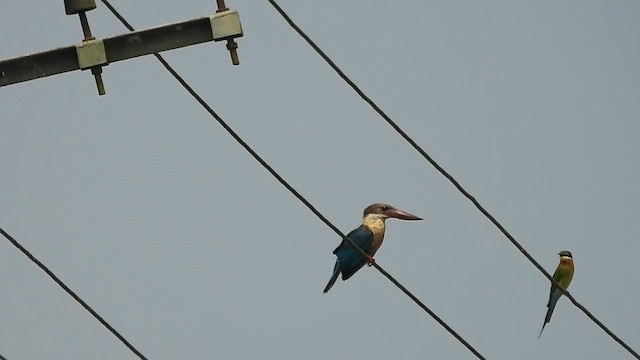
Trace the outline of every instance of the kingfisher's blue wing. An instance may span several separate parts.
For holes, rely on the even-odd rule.
[[[346,280],[366,264],[367,260],[360,252],[349,243],[343,240],[342,243],[332,252],[337,256],[342,275],[342,279]],[[361,249],[367,254],[372,255],[372,248],[374,237],[374,233],[367,227],[363,225],[350,232],[347,236],[350,239]]]

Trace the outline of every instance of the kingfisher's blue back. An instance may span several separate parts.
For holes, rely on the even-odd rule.
[[[337,279],[339,274],[342,273],[342,279],[346,280],[349,278],[367,263],[367,258],[363,256],[360,252],[349,243],[343,240],[337,248],[333,252],[337,257],[332,276],[329,282],[323,292],[327,292],[334,284]],[[374,233],[364,224],[359,227],[348,234],[347,237],[353,241],[356,245],[371,257],[376,253],[373,251]]]

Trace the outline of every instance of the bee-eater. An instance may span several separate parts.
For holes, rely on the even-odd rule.
[[[560,262],[553,275],[553,279],[564,289],[567,289],[571,282],[574,272],[574,263],[571,252],[567,251],[562,251],[558,254],[560,257]],[[562,295],[562,291],[557,287],[555,283],[552,283],[548,302],[547,306],[548,308],[542,328],[539,335],[539,339],[546,324],[550,322],[551,317],[557,302]]]
[[[332,276],[329,281],[323,292],[328,292],[337,280],[339,274],[342,273],[342,279],[346,280],[349,278],[367,263],[370,265],[375,262],[373,256],[382,244],[384,238],[385,228],[385,220],[388,218],[395,218],[405,220],[422,220],[421,218],[398,209],[386,204],[377,203],[369,206],[364,210],[362,225],[350,232],[347,236],[350,239],[361,249],[368,255],[366,257],[349,243],[343,239],[343,240],[333,252],[337,257]]]

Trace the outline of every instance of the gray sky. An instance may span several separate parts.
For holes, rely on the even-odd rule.
[[[151,57],[146,57],[110,65],[103,70],[107,95],[99,98],[89,72],[69,73],[0,89],[2,140],[0,144],[0,225],[36,255],[148,357],[154,359],[356,359],[472,359],[471,354],[373,268],[366,268],[322,295],[335,261],[331,252],[341,240],[259,166]],[[640,350],[638,237],[640,128],[640,4],[636,1],[513,2],[403,1],[390,10],[387,1],[328,2],[281,0],[281,5],[393,119],[471,191],[551,273],[560,250],[572,250],[577,266],[570,292],[633,348]],[[265,1],[233,0],[227,5],[240,11],[245,37],[239,40],[240,67],[232,67],[223,44],[205,44],[166,53],[167,59],[237,132],[345,233],[359,225],[362,209],[373,202],[387,202],[427,219],[422,222],[389,221],[386,240],[376,259],[489,359],[627,359],[631,356],[563,297],[541,339],[536,338],[544,317],[549,283],[482,215],[343,83]],[[0,353],[10,359],[129,359],[135,356],[7,241],[0,241]],[[63,2],[26,0],[2,6],[0,59],[77,43],[82,35],[77,17],[64,16]],[[215,11],[213,0],[112,2],[135,27],[140,28],[202,16]],[[111,36],[126,31],[100,3],[88,16],[95,36]]]

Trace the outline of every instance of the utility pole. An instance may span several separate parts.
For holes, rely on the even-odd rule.
[[[95,0],[64,0],[66,14],[79,16],[84,39],[81,43],[51,50],[26,55],[0,61],[0,87],[76,70],[90,70],[94,77],[99,95],[105,95],[105,89],[102,77],[103,67],[111,63],[132,58],[211,41],[226,41],[233,65],[238,65],[237,44],[234,39],[243,36],[240,20],[238,12],[227,8],[224,0],[216,0],[218,9],[215,14],[204,17],[174,23],[106,38],[97,38],[92,34],[86,12],[96,8]]]

